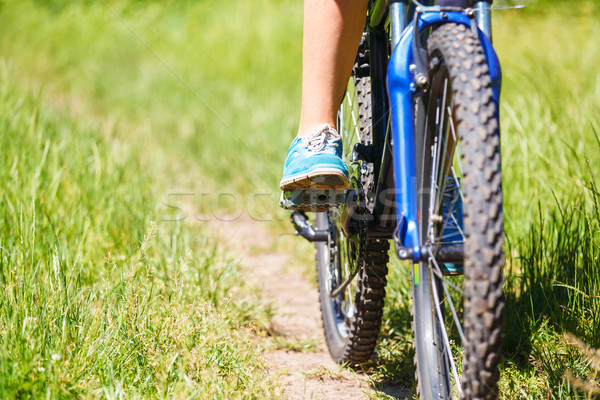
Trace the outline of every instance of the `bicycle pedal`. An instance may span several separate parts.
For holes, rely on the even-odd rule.
[[[282,208],[308,212],[322,212],[334,207],[338,207],[345,203],[346,195],[346,190],[305,190],[297,189],[295,190],[282,192],[279,204]]]

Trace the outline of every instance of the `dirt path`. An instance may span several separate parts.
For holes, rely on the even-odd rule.
[[[248,280],[262,289],[266,300],[276,306],[276,312],[272,320],[271,330],[274,334],[292,342],[317,344],[308,351],[296,351],[284,349],[269,352],[264,356],[272,374],[279,374],[286,385],[284,395],[290,399],[370,399],[374,393],[366,377],[341,368],[331,360],[326,349],[321,325],[318,295],[316,288],[301,274],[302,268],[294,264],[295,260],[292,254],[271,251],[277,239],[266,226],[247,217],[228,222],[214,220],[210,222],[214,230],[218,231],[222,243],[228,250],[241,259],[241,263],[249,270]],[[389,393],[404,398],[403,393],[391,393],[385,389]]]

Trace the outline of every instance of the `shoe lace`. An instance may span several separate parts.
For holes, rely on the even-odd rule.
[[[318,152],[323,150],[331,141],[335,141],[341,139],[339,133],[328,125],[325,125],[316,132],[306,137],[305,141],[307,146],[307,149],[312,152]]]

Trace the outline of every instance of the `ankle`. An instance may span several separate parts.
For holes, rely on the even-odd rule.
[[[309,124],[305,125],[301,124],[298,130],[297,137],[301,137],[313,134],[322,130],[328,128],[337,132],[335,123],[320,123],[316,124]]]

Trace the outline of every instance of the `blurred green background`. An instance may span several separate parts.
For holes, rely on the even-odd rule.
[[[179,397],[260,398],[280,396],[278,383],[266,378],[251,342],[265,330],[271,310],[259,305],[260,294],[250,287],[237,287],[242,273],[233,261],[215,250],[214,235],[199,224],[188,223],[200,214],[235,215],[239,211],[267,221],[274,234],[289,232],[287,213],[276,207],[282,162],[299,120],[302,2],[279,1],[68,1],[0,0],[0,163],[1,197],[0,396],[5,397]],[[580,378],[596,377],[589,359],[562,339],[570,331],[596,347],[600,347],[600,200],[597,183],[600,172],[600,49],[600,3],[596,1],[528,1],[525,9],[494,12],[494,42],[504,70],[501,112],[507,262],[506,273],[507,319],[505,355],[501,385],[503,398],[586,398],[562,376],[567,369]],[[397,383],[411,387],[413,374],[410,330],[406,317],[409,299],[406,267],[395,261],[390,269],[388,307],[376,364],[368,376],[378,397],[377,385]],[[202,193],[233,193],[229,196],[206,196]]]

